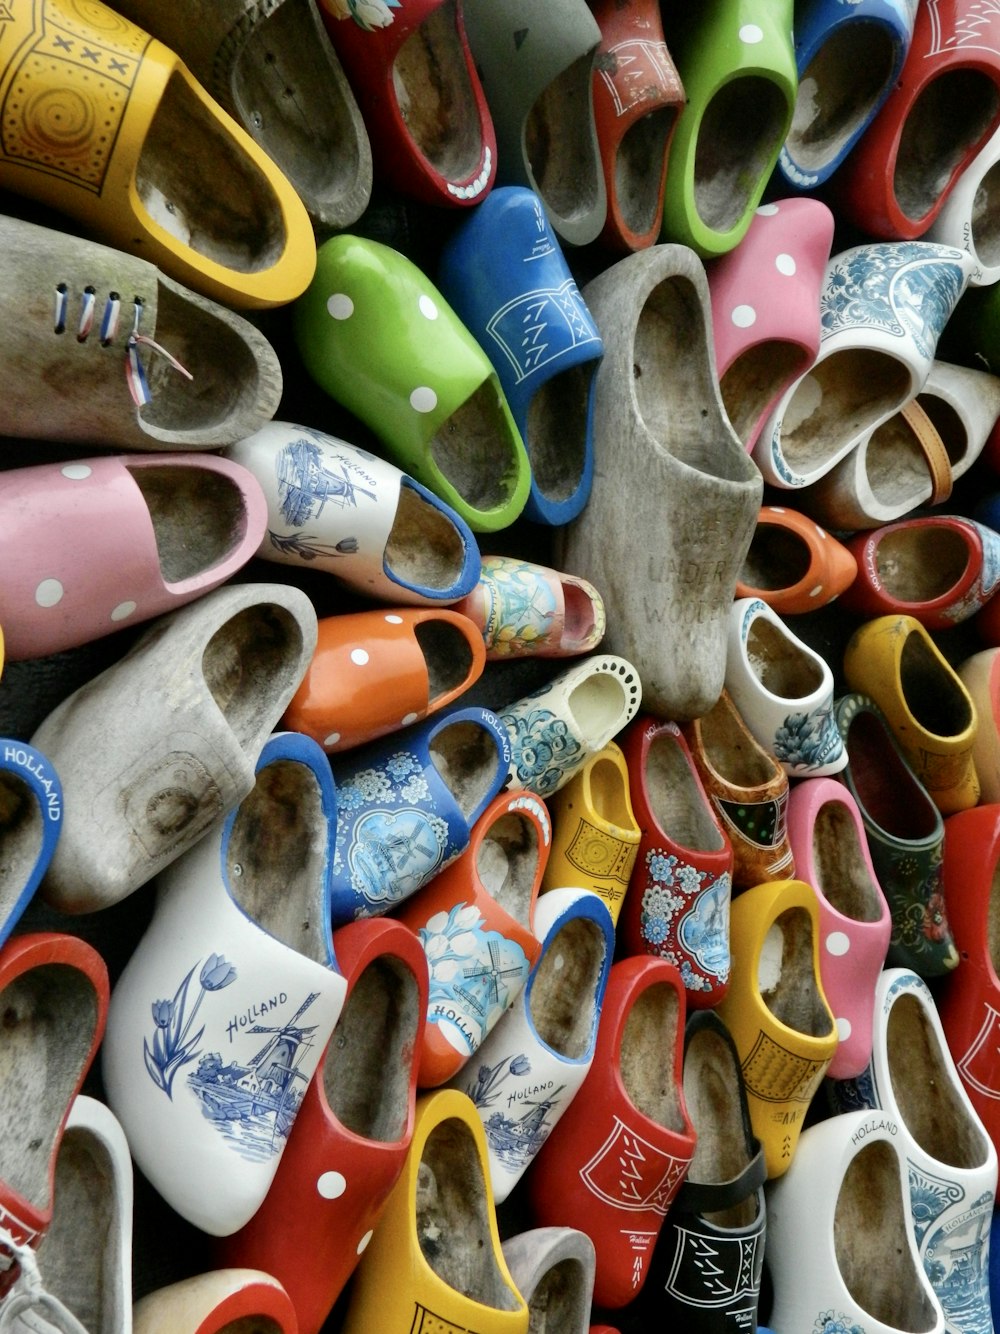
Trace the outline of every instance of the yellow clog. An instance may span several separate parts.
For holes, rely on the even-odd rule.
[[[51,207],[75,219],[99,241],[150,260],[172,278],[211,298],[236,307],[270,307],[292,302],[307,287],[315,267],[316,247],[309,215],[294,189],[261,148],[207,93],[172,51],[98,0],[39,0],[0,7],[0,100],[5,112],[0,144],[0,187]]]
[[[514,1285],[501,1249],[483,1125],[469,1096],[457,1090],[444,1088],[417,1099],[413,1136],[404,1169],[386,1204],[355,1274],[341,1334],[413,1334],[417,1331],[474,1331],[478,1334],[529,1334],[529,1307]]]
[[[729,989],[716,1011],[728,1027],[740,1056],[753,1130],[764,1150],[769,1180],[783,1175],[791,1163],[808,1107],[837,1049],[839,1031],[821,986],[819,970],[819,912],[816,892],[802,880],[768,881],[739,894],[732,903],[730,921],[732,967]]]
[[[848,643],[844,658],[844,674],[851,690],[870,696],[882,711],[909,764],[939,810],[945,816],[976,806],[980,796],[980,785],[975,767],[973,750],[978,728],[977,706],[961,678],[941,652],[925,627],[914,617],[904,614],[880,616],[858,627]]]
[[[642,835],[630,804],[628,768],[621,748],[613,741],[592,756],[565,786],[549,798],[548,804],[553,823],[552,843],[540,892],[561,887],[593,889],[604,901],[616,925]]]

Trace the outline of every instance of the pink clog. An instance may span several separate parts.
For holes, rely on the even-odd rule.
[[[892,926],[890,910],[875,874],[859,809],[847,788],[835,779],[818,777],[794,785],[788,802],[788,831],[799,878],[814,888],[819,905],[819,952],[821,985],[837,1024],[838,1044],[827,1074],[836,1079],[853,1078],[865,1068],[871,1056],[875,985],[886,958]]]
[[[266,534],[267,512],[263,490],[251,472],[235,462],[203,454],[96,457],[6,470],[0,500],[0,545],[4,574],[0,595],[0,618],[8,660],[37,658],[78,646],[181,607],[226,581],[249,562]]]
[[[722,397],[732,425],[748,451],[752,450],[764,423],[784,391],[808,370],[817,357],[820,343],[820,296],[833,239],[834,217],[826,205],[812,198],[791,198],[759,206],[740,245],[706,265],[711,296],[714,348]]]

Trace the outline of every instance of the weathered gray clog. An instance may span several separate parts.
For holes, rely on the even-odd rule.
[[[11,315],[0,325],[0,364],[4,365],[2,431],[10,436],[148,451],[220,449],[254,432],[273,417],[282,394],[281,366],[272,346],[253,324],[224,306],[179,284],[148,262],[109,247],[11,217],[0,217],[0,251],[3,255],[3,306]]]
[[[586,1334],[590,1326],[590,1315],[596,1264],[595,1245],[588,1234],[572,1228],[555,1226],[531,1229],[508,1238],[502,1245],[503,1254],[515,1284],[527,1303],[529,1312],[529,1329],[540,1334]]]
[[[372,153],[361,113],[313,0],[171,0],[117,0],[114,8],[177,53],[214,99],[257,141],[290,180],[317,227],[331,231],[352,225],[368,205],[372,186]]]
[[[605,341],[605,356],[597,372],[594,435],[595,467],[591,497],[580,517],[557,535],[558,567],[591,580],[614,611],[602,647],[629,660],[640,673],[644,707],[663,718],[682,722],[705,715],[721,694],[725,671],[727,620],[739,574],[753,535],[763,487],[762,479],[725,415],[716,379],[708,288],[703,264],[688,246],[658,245],[617,262],[584,288],[584,298]]]
[[[124,657],[62,701],[37,729],[35,742],[61,775],[65,803],[61,836],[39,891],[49,904],[65,912],[90,912],[120,901],[176,859],[254,788],[254,765],[267,738],[284,712],[315,650],[318,624],[310,599],[296,588],[278,584],[228,585],[155,622]]]

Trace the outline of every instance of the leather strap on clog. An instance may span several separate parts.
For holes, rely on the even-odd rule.
[[[83,1326],[61,1301],[46,1291],[41,1278],[35,1253],[30,1246],[18,1243],[9,1232],[0,1227],[0,1253],[9,1250],[18,1269],[16,1280],[0,1305],[0,1331],[4,1334],[88,1334]]]
[[[756,1151],[745,1168],[735,1177],[726,1182],[696,1182],[687,1177],[678,1191],[674,1204],[677,1212],[702,1215],[722,1211],[740,1204],[752,1195],[764,1184],[766,1177],[766,1165],[763,1149],[755,1138]]]
[[[926,461],[931,481],[932,491],[928,504],[937,505],[948,499],[951,494],[953,485],[952,467],[944,442],[930,418],[915,398],[900,409],[901,414],[913,433]]]

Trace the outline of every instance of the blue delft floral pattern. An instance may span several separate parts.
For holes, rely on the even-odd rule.
[[[776,732],[773,744],[773,753],[779,762],[799,770],[814,770],[834,761],[841,754],[843,745],[840,734],[833,720],[832,704],[816,709],[787,715]]]
[[[966,277],[963,265],[969,258],[960,250],[921,241],[875,243],[853,248],[832,261],[821,297],[821,335],[824,340],[847,328],[865,328],[898,338],[910,334],[922,358],[931,359],[939,336],[965,286]]]
[[[518,779],[525,788],[543,797],[555,791],[566,777],[576,769],[585,757],[581,744],[571,733],[565,720],[549,709],[541,706],[502,714],[501,721],[507,728],[512,746],[512,761]]]
[[[518,943],[493,930],[484,930],[485,920],[476,906],[460,902],[447,911],[436,912],[417,933],[427,959],[429,975],[428,1021],[449,1027],[460,1039],[470,1055],[475,1051],[525,983],[529,970],[529,961]]]
[[[650,952],[672,963],[679,969],[686,991],[708,991],[728,981],[730,968],[729,923],[731,880],[729,873],[717,876],[680,861],[675,854],[653,848],[646,853],[647,884],[642,893],[640,916],[640,932]]]
[[[832,1309],[818,1313],[813,1328],[813,1334],[865,1334],[864,1327],[854,1322],[851,1317],[842,1313],[837,1313]]]
[[[978,533],[982,547],[982,568],[965,595],[942,613],[953,623],[960,623],[975,614],[993,595],[1000,580],[1000,537],[992,530],[973,521],[965,521],[971,523]]]
[[[355,916],[384,912],[425,884],[460,848],[446,820],[437,814],[422,761],[411,751],[401,750],[389,755],[378,767],[372,766],[337,778],[338,826],[333,869],[335,880],[347,880],[358,900]]]
[[[155,1000],[151,1006],[154,1028],[151,1043],[144,1037],[143,1053],[146,1070],[155,1084],[172,1100],[174,1079],[181,1067],[200,1056],[198,1046],[204,1034],[203,1024],[195,1033],[191,1031],[205,994],[220,990],[230,985],[237,977],[236,969],[220,955],[212,953],[199,971],[199,990],[189,1013],[187,1007],[190,986],[197,964],[188,971],[171,999]]]

